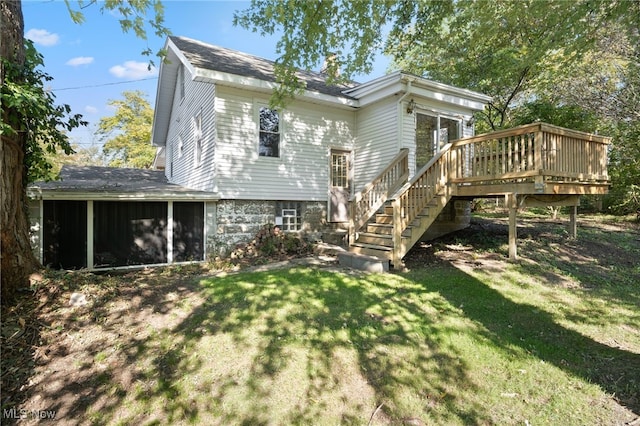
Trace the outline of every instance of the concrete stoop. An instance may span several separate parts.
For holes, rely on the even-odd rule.
[[[390,261],[386,259],[382,259],[377,257],[351,252],[338,252],[338,259],[340,266],[370,272],[385,272],[389,271]]]

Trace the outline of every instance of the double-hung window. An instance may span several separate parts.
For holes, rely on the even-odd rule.
[[[280,153],[280,143],[281,139],[280,130],[280,117],[278,111],[263,106],[259,108],[259,156],[272,157],[279,157]]]

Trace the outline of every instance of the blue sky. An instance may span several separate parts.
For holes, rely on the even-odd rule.
[[[139,39],[132,33],[123,34],[116,17],[107,12],[101,14],[99,5],[90,5],[83,10],[86,19],[83,24],[72,23],[64,1],[23,0],[22,4],[26,37],[34,41],[39,52],[44,56],[45,72],[54,78],[47,86],[53,90],[58,104],[70,104],[73,113],[80,113],[90,123],[88,127],[76,130],[71,135],[72,142],[84,148],[100,143],[92,136],[101,117],[113,115],[113,111],[107,104],[109,100],[121,99],[124,91],[139,90],[146,93],[150,104],[154,106],[157,81],[157,68],[150,72],[146,69],[150,58],[140,53],[148,47],[155,52],[163,47],[165,40],[150,33],[147,41]],[[191,1],[165,0],[165,24],[174,35],[189,37],[213,44],[253,54],[268,59],[275,60],[276,37],[262,37],[257,34],[232,25],[234,11],[248,8],[249,1]],[[372,74],[366,77],[358,76],[357,80],[364,81],[384,75],[389,62],[386,58],[380,57]],[[158,58],[153,57],[154,62],[158,65]],[[72,6],[78,5],[72,0]]]

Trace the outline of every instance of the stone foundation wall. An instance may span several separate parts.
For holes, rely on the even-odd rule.
[[[275,224],[276,210],[276,201],[250,200],[221,200],[207,207],[207,251],[210,256],[226,255],[239,244],[251,241],[263,225]],[[323,240],[323,235],[332,226],[326,222],[327,214],[326,202],[320,201],[316,202],[301,202],[302,213],[301,217],[302,223],[300,233],[308,240],[316,242]]]
[[[471,212],[471,202],[466,200],[458,200],[452,199],[447,204],[436,220],[425,233],[421,238],[422,241],[432,240],[446,234],[466,228],[470,226]]]

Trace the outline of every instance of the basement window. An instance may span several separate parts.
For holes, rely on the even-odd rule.
[[[291,232],[300,231],[302,228],[302,203],[298,202],[276,202],[276,216],[275,224],[286,232]]]

